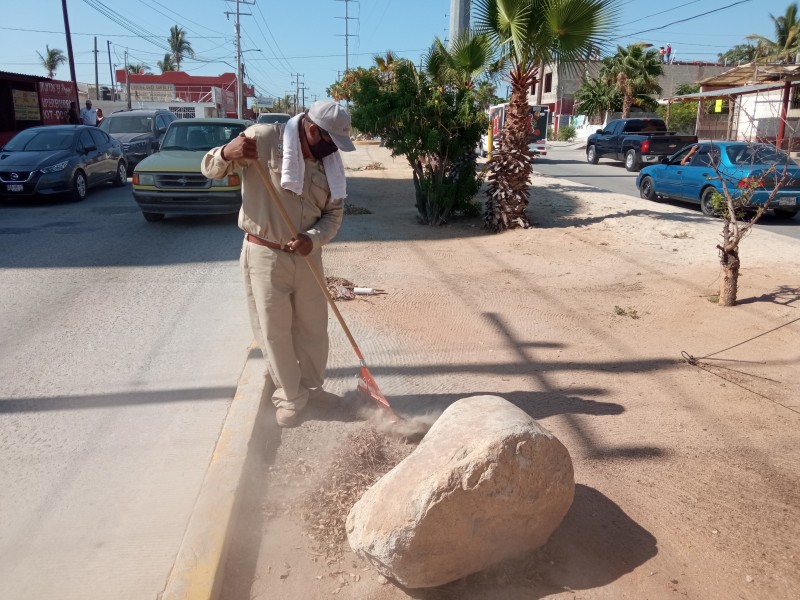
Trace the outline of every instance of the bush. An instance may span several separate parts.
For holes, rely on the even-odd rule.
[[[424,72],[418,72],[413,63],[407,60],[396,60],[388,74],[373,68],[364,71],[352,80],[348,88],[353,126],[362,132],[381,137],[394,156],[403,155],[412,167],[417,209],[421,223],[440,226],[456,211],[470,212],[472,200],[480,188],[477,171],[477,154],[475,150],[488,125],[487,118],[476,102],[472,91],[464,87],[435,85]]]
[[[546,133],[548,141],[549,140],[553,140],[554,138],[554,131],[552,127],[548,127]]]
[[[576,130],[574,126],[564,125],[559,127],[558,134],[558,140],[568,142],[574,140],[576,136]]]

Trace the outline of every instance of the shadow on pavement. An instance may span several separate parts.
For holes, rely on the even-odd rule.
[[[421,600],[532,600],[571,590],[588,590],[608,585],[645,563],[658,554],[657,539],[629,516],[614,502],[599,491],[586,485],[576,484],[574,502],[564,520],[545,546],[525,556],[508,561],[453,583],[435,589],[406,590],[410,597]]]

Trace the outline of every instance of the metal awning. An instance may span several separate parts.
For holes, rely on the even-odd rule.
[[[658,103],[679,102],[706,99],[722,99],[730,97],[755,93],[771,90],[782,89],[784,84],[774,84],[751,85],[741,86],[688,94],[661,99]]]
[[[700,80],[698,84],[704,87],[710,86],[721,87],[731,87],[763,84],[768,82],[789,81],[800,81],[800,64],[777,64],[752,62],[742,65],[736,66],[720,74]]]

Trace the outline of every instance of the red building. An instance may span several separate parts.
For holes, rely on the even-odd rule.
[[[224,107],[225,116],[235,118],[237,114],[236,105],[236,73],[224,73],[218,76],[195,76],[179,71],[170,71],[159,74],[126,74],[125,69],[117,69],[116,80],[124,92],[126,88],[126,82],[130,84],[131,101],[165,102],[178,101],[195,103],[216,102]],[[255,96],[255,89],[244,83],[242,97],[242,115],[252,116],[252,112],[246,108],[246,98]]]

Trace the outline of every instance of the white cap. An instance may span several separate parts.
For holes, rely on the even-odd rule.
[[[326,100],[319,100],[312,105],[308,112],[308,116],[312,122],[327,132],[335,143],[339,150],[347,152],[354,151],[355,147],[350,137],[351,117],[345,108],[334,102]]]

